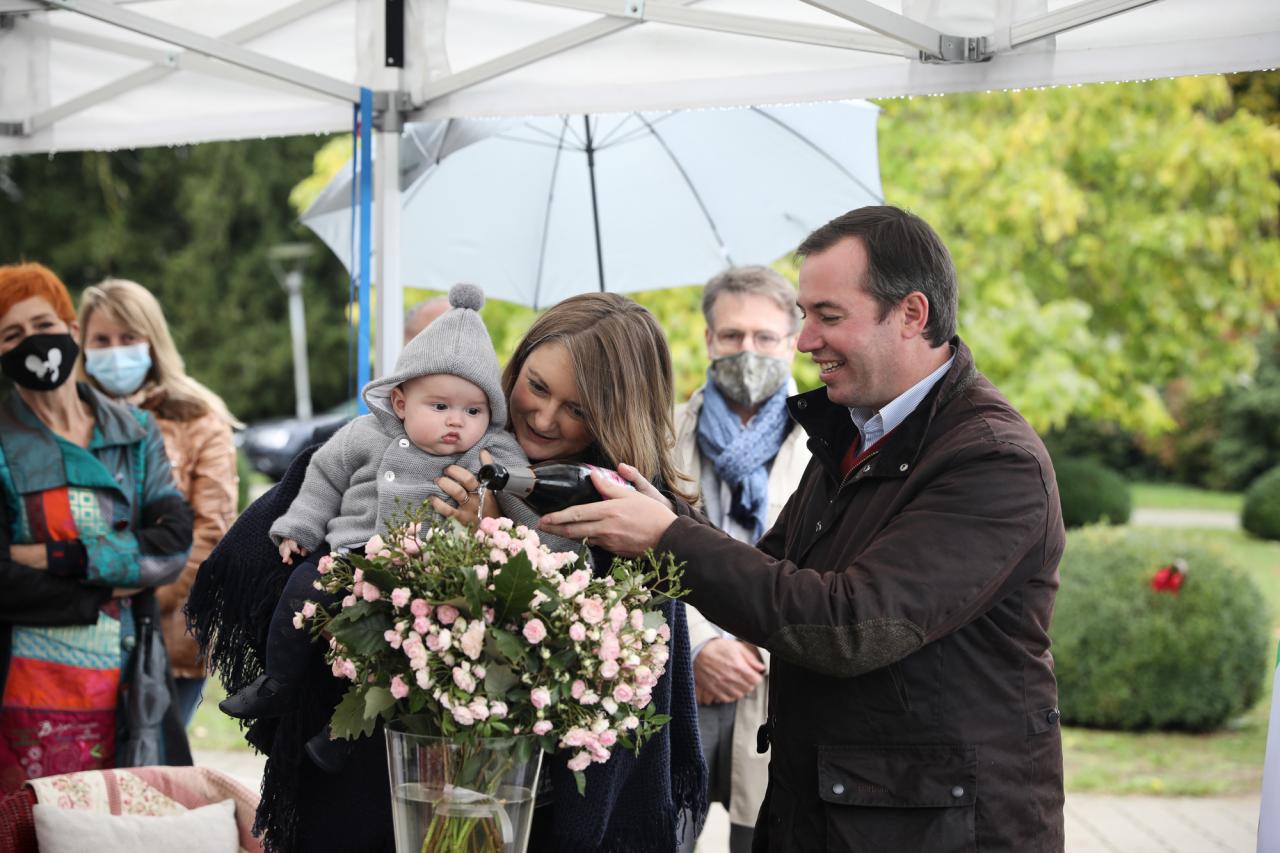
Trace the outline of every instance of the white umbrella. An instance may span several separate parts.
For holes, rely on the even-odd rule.
[[[479,283],[490,297],[542,308],[576,293],[598,290],[625,292],[700,282],[729,265],[768,263],[788,252],[812,229],[848,209],[882,201],[875,132],[878,109],[864,101],[796,106],[534,118],[496,122],[468,120],[410,128],[402,145],[401,269],[406,284],[441,290],[461,280]],[[343,171],[302,218],[349,267],[351,261],[350,171]]]

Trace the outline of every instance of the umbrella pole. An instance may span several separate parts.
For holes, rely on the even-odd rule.
[[[587,158],[591,196],[599,287],[600,292],[605,292],[605,282],[603,268],[602,252],[595,177],[594,164],[594,152],[589,121],[589,117],[584,114],[583,118],[585,133],[585,151]]]

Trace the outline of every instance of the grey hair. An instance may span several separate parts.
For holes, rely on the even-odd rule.
[[[716,301],[722,294],[753,295],[763,296],[776,304],[791,320],[790,335],[799,333],[802,320],[796,301],[796,291],[789,281],[777,271],[764,266],[744,266],[729,268],[712,277],[704,287],[701,302],[701,309],[708,328],[712,327],[712,312]]]

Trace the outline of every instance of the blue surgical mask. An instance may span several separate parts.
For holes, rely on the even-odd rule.
[[[108,394],[117,397],[125,397],[132,394],[141,387],[152,365],[148,342],[133,345],[92,349],[85,349],[85,371],[95,379]]]

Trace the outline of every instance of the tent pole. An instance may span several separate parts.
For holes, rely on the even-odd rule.
[[[399,182],[401,132],[397,122],[388,122],[394,127],[379,127],[375,132],[377,155],[374,161],[375,187],[375,245],[377,304],[375,376],[390,376],[403,345],[404,323],[403,283],[401,279],[401,204]],[[384,114],[384,122],[393,113]]]
[[[600,292],[605,292],[605,280],[603,268],[602,248],[600,231],[595,173],[594,152],[590,124],[588,115],[583,115],[583,120],[585,132],[585,151],[587,159],[591,196],[599,287]]]

